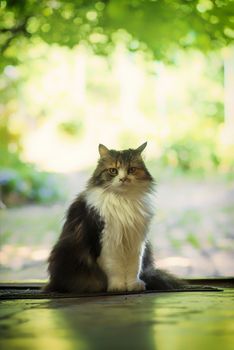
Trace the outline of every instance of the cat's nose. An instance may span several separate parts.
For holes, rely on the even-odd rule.
[[[119,179],[119,181],[124,183],[124,182],[128,181],[128,179],[125,175],[125,177]]]

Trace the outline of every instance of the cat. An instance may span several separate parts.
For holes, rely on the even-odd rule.
[[[50,255],[48,270],[50,278],[45,290],[47,291],[69,293],[142,291],[147,290],[167,290],[184,288],[185,283],[168,273],[154,267],[154,260],[151,246],[147,238],[150,223],[155,211],[155,183],[142,158],[142,153],[148,143],[146,142],[137,148],[119,151],[111,150],[100,143],[99,148],[100,157],[96,168],[85,189],[69,207],[64,225],[61,234]]]

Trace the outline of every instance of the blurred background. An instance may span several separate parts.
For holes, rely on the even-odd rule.
[[[47,278],[46,259],[60,232],[66,209],[77,193],[83,189],[95,166],[98,156],[98,144],[102,143],[113,149],[136,148],[143,142],[148,141],[145,157],[146,164],[157,182],[157,211],[150,233],[158,266],[187,277],[202,276],[229,276],[234,274],[233,262],[234,252],[234,111],[234,1],[214,0],[151,0],[130,0],[88,1],[76,0],[7,1],[0,0],[0,234],[1,244],[0,259],[2,280],[34,280]]]

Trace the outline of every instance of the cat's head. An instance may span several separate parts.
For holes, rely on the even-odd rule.
[[[100,157],[98,164],[90,181],[90,184],[96,186],[100,186],[108,190],[116,192],[129,192],[140,189],[145,189],[149,188],[152,183],[153,185],[153,179],[146,167],[141,155],[147,144],[147,141],[139,147],[135,149],[131,149],[119,151],[115,150],[110,150],[105,146],[101,144],[99,146],[99,151]]]

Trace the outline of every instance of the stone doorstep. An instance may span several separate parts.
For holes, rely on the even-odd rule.
[[[234,287],[234,277],[230,276],[231,277],[211,277],[203,278],[205,277],[189,278],[182,279],[191,285],[204,285],[221,287],[232,288]],[[45,285],[47,281],[45,280],[29,280],[25,281],[0,281],[0,290],[9,289],[18,289],[16,290],[24,289],[37,290],[41,289]]]
[[[25,282],[21,281],[19,282],[15,281],[0,283],[0,300],[6,300],[29,299],[50,299],[73,298],[98,297],[105,297],[119,295],[136,295],[152,294],[165,293],[184,292],[182,293],[191,292],[221,292],[224,290],[221,288],[234,288],[234,277],[224,277],[222,278],[207,278],[185,279],[189,284],[191,288],[184,290],[180,289],[171,291],[172,290],[148,290],[140,293],[138,292],[123,292],[105,293],[107,292],[99,293],[87,293],[83,294],[71,293],[45,293],[40,289],[45,285],[46,281],[35,281],[31,282],[29,281]]]

